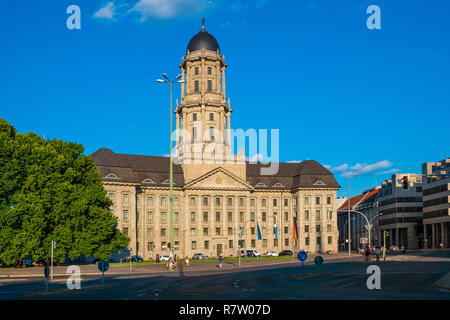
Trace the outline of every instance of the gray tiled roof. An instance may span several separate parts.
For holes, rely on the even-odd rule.
[[[169,178],[169,157],[155,156],[148,156],[124,154],[118,154],[109,149],[102,148],[95,152],[91,156],[104,181],[111,181],[141,183],[148,178],[152,180],[156,186],[168,185],[163,183]],[[318,188],[340,188],[332,173],[317,162],[313,160],[307,160],[299,163],[279,163],[279,168],[276,175],[266,176],[261,175],[261,168],[270,166],[259,163],[246,163],[247,181],[257,189],[291,189],[299,187]],[[174,163],[173,167],[175,187],[184,185],[184,178],[182,166]],[[110,173],[116,174],[117,178],[105,178]],[[265,187],[258,187],[257,183],[264,183]],[[314,184],[320,180],[325,184],[321,185]],[[283,186],[274,187],[278,182]]]

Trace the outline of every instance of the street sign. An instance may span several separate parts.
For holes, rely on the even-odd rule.
[[[106,272],[109,268],[109,263],[105,261],[101,261],[98,263],[98,267],[99,271]]]
[[[302,264],[306,259],[307,261],[307,254],[306,252],[302,250],[302,251],[299,252],[297,257],[300,262],[301,260]]]
[[[323,263],[323,258],[320,256],[316,256],[314,260],[315,264],[319,266],[320,265]]]

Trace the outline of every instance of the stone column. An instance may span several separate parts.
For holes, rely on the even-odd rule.
[[[231,146],[231,114],[229,111],[227,114],[227,142],[228,146]]]
[[[225,67],[222,67],[222,93],[224,100],[226,96],[225,76]]]
[[[180,121],[180,117],[178,112],[176,112],[176,142],[175,147],[177,148],[179,143],[180,137],[180,130],[179,125]]]
[[[428,247],[427,229],[427,224],[424,224],[424,249],[427,249]]]
[[[183,81],[181,84],[181,98],[182,100],[185,94],[185,70],[186,69],[182,68],[182,76],[181,80]]]
[[[435,249],[436,247],[436,226],[433,222],[431,225],[431,248]]]
[[[440,225],[441,231],[441,242],[444,246],[445,247],[446,247],[445,240],[444,225],[444,224],[442,221]]]

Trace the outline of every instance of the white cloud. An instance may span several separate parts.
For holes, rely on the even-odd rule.
[[[372,173],[380,169],[385,169],[390,167],[394,164],[387,160],[383,160],[372,164],[364,163],[357,163],[351,167],[347,164],[343,164],[335,167],[325,166],[332,171],[341,173],[340,177],[346,177],[354,175],[359,175],[357,176],[366,175]],[[390,169],[392,170],[384,171],[381,173],[374,173],[377,174],[382,174],[394,172],[398,172],[398,169]]]
[[[132,9],[129,10],[129,12],[138,12],[141,16],[141,21],[145,21],[149,18],[167,19],[175,17],[181,15],[201,12],[208,7],[208,5],[212,4],[212,0],[139,0]]]
[[[102,19],[115,20],[116,10],[116,8],[113,1],[112,1],[110,2],[109,2],[101,8],[96,12],[94,13],[94,17]]]
[[[377,175],[382,175],[386,174],[395,173],[399,172],[399,169],[394,168],[394,169],[389,170],[377,173]]]
[[[301,160],[290,160],[292,161],[287,161],[287,163],[300,163],[304,161]]]

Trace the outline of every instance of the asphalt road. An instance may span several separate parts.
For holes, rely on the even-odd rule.
[[[106,273],[105,284],[101,283],[99,274],[84,274],[80,290],[68,290],[63,277],[59,283],[51,283],[47,292],[41,279],[28,280],[24,283],[10,282],[0,279],[0,299],[82,299],[147,300],[210,299],[227,300],[254,299],[261,300],[284,299],[290,300],[317,299],[441,299],[450,300],[450,291],[435,288],[435,282],[450,271],[450,250],[427,250],[423,251],[409,252],[405,255],[389,256],[387,261],[379,264],[381,271],[381,290],[368,290],[366,283],[368,278],[367,267],[376,263],[365,264],[360,255],[350,258],[342,256],[329,259],[325,256],[325,263],[318,269],[309,261],[303,268],[296,260],[276,261],[258,261],[246,263],[239,270],[235,262],[226,262],[220,271],[214,262],[195,265],[189,270],[181,269],[170,273],[162,266],[147,266],[147,268],[137,268],[130,274],[125,266],[120,273],[116,267],[111,274]]]

